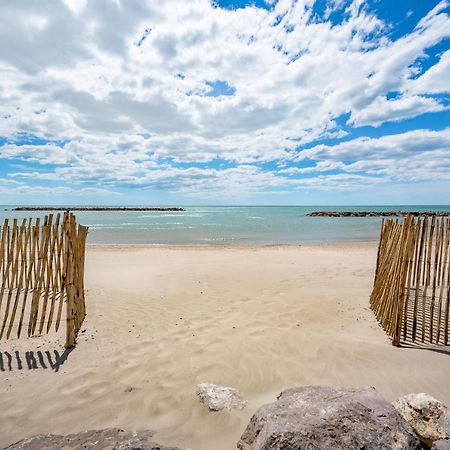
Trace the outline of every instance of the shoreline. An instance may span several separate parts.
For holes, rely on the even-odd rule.
[[[284,248],[288,249],[303,248],[314,248],[333,247],[338,248],[350,246],[358,247],[359,246],[369,246],[378,245],[378,239],[366,240],[348,240],[326,241],[319,241],[300,243],[246,243],[230,243],[184,244],[173,244],[131,243],[87,243],[86,248],[91,250],[112,249],[124,250],[131,249],[156,249],[179,250],[218,250],[222,249],[227,250],[238,249],[236,250],[257,249],[271,249]]]

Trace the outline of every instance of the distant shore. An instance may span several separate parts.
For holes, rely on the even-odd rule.
[[[180,207],[16,207],[11,209],[13,211],[97,211],[95,212],[101,211],[112,212],[123,211],[149,211],[166,212],[170,212],[185,211],[185,209]]]

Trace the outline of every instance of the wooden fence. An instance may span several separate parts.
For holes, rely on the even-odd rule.
[[[386,220],[382,223],[374,285],[370,300],[371,307],[383,328],[392,338],[393,345],[399,346],[401,342],[436,344],[449,345],[450,270],[450,218],[432,216],[415,218],[408,215],[403,221]]]
[[[4,338],[9,339],[12,335],[19,338],[25,334],[29,337],[39,334],[48,333],[53,329],[58,331],[62,322],[66,321],[66,348],[74,347],[76,340],[76,336],[85,317],[84,276],[85,245],[88,228],[77,224],[74,214],[66,212],[62,217],[59,213],[55,217],[50,213],[41,224],[40,219],[25,219],[19,224],[17,218],[10,223],[7,218],[0,230],[0,339]]]

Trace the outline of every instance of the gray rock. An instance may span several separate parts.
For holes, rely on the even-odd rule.
[[[181,450],[175,447],[168,447],[159,445],[151,440],[154,433],[151,431],[125,432],[124,430],[111,428],[110,429],[87,431],[63,436],[61,435],[39,435],[22,440],[9,446],[4,449],[15,450],[58,450],[64,448],[64,450],[78,450],[82,449],[99,450],[103,449],[114,450]]]
[[[409,394],[402,397],[395,402],[394,406],[402,417],[413,428],[419,439],[430,447],[434,441],[445,439],[450,439],[450,412],[444,404],[428,394],[421,393],[417,394]]]
[[[421,445],[409,425],[405,423],[390,403],[386,401],[371,387],[352,389],[342,389],[324,386],[302,386],[281,392],[276,402],[261,407],[254,415],[238,443],[238,448],[242,450],[320,450],[343,449],[385,450],[421,449]]]
[[[225,409],[231,410],[232,409],[241,409],[245,408],[247,401],[244,400],[239,392],[233,388],[220,386],[208,383],[202,383],[197,386],[196,392],[201,403],[211,411],[219,411]]]
[[[450,440],[440,440],[433,442],[433,446],[432,444],[431,450],[450,450]]]

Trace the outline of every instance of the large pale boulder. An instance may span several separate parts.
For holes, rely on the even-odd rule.
[[[108,429],[88,431],[63,436],[50,434],[46,435],[39,435],[22,440],[7,447],[3,450],[35,450],[39,449],[54,450],[58,449],[71,450],[87,449],[94,450],[181,450],[175,447],[170,447],[162,446],[152,441],[153,431],[126,432],[120,429],[112,428]]]
[[[208,383],[202,383],[197,386],[196,392],[201,403],[211,411],[219,411],[225,409],[231,410],[232,409],[243,409],[247,403],[236,389],[229,387],[220,386]]]
[[[430,395],[423,393],[417,394],[409,394],[402,397],[395,402],[394,406],[402,417],[407,421],[421,440],[430,447],[434,441],[446,439],[450,439],[450,412],[447,406]]]
[[[439,441],[434,441],[432,447],[431,445],[431,450],[450,450],[450,440],[437,440]]]
[[[421,445],[408,424],[404,422],[392,405],[385,400],[371,387],[352,389],[342,389],[325,386],[302,386],[284,391],[279,396],[276,402],[261,407],[254,415],[238,443],[238,448],[244,450],[320,450],[343,449],[385,450],[421,449]]]

